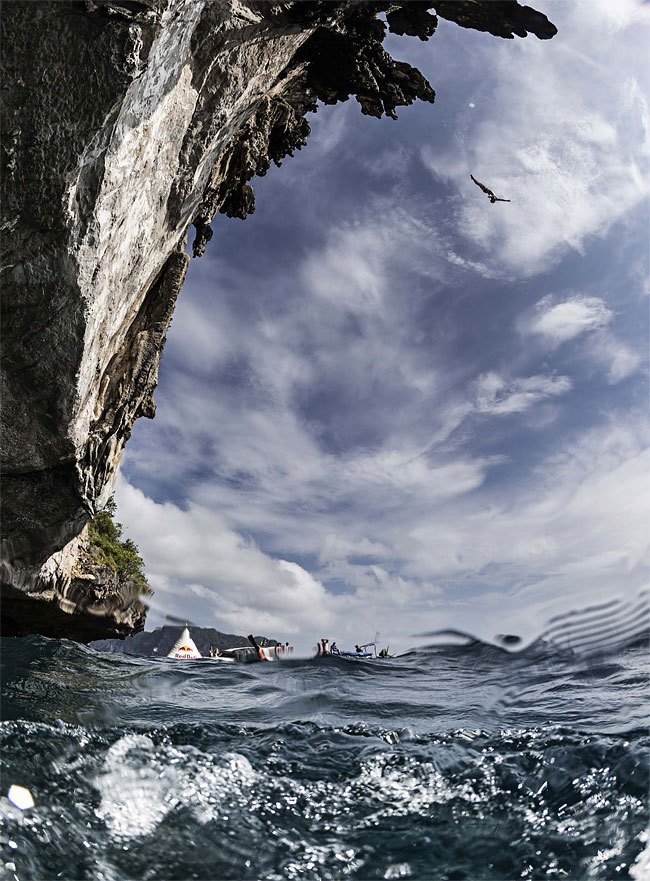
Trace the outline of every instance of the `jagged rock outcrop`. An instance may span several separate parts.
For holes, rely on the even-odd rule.
[[[310,128],[305,116],[321,100],[329,104],[355,95],[364,114],[395,116],[395,109],[418,99],[433,102],[435,92],[418,71],[391,58],[381,45],[387,28],[377,14],[385,12],[392,31],[426,39],[436,31],[436,15],[507,38],[532,32],[544,40],[556,32],[544,15],[510,0],[466,0],[398,3],[343,0],[69,0],[16,0],[3,6],[2,231],[3,236],[2,337],[2,575],[4,632],[16,630],[14,610],[21,604],[21,628],[87,639],[142,628],[142,616],[128,590],[88,579],[81,586],[74,569],[82,528],[110,495],[124,446],[135,418],[154,415],[153,395],[162,343],[188,263],[184,251],[188,227],[195,225],[194,254],[201,255],[211,235],[209,222],[217,211],[242,219],[255,208],[250,180],[304,145]],[[95,625],[76,623],[89,614]]]
[[[99,634],[122,640],[128,635],[144,629],[147,608],[141,600],[142,586],[132,581],[123,581],[112,567],[99,561],[96,555],[89,550],[86,527],[73,539],[59,552],[52,555],[41,569],[38,602],[34,602],[33,594],[4,583],[2,590],[2,613],[0,617],[0,635],[21,636],[37,632],[49,637],[72,637],[78,641],[89,642]]]

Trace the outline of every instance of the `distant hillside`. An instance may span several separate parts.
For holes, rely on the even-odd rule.
[[[162,627],[150,632],[146,631],[122,639],[109,639],[93,641],[89,644],[96,650],[107,652],[122,653],[140,656],[166,656],[182,632],[183,627],[176,625]],[[223,633],[213,628],[191,627],[190,634],[201,654],[205,656],[209,655],[210,646],[215,646],[222,650],[250,644],[246,636]],[[277,640],[256,636],[258,643],[264,640],[265,645],[277,645]]]

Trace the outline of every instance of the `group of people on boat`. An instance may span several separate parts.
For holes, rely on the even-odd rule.
[[[271,641],[263,637],[254,637],[251,633],[248,637],[250,646],[243,645],[232,648],[221,649],[214,645],[209,645],[209,657],[231,663],[237,660],[244,662],[252,660],[271,661],[293,653],[293,648],[288,641],[284,643]],[[335,640],[321,638],[316,647],[316,656],[338,655],[347,658],[367,659],[372,658],[391,658],[388,647],[377,652],[377,645],[375,641],[364,644],[355,644],[354,651],[340,650]],[[187,625],[167,656],[171,658],[194,659],[203,657],[190,635]]]
[[[322,637],[316,646],[316,656],[333,655],[343,655],[347,657],[358,657],[362,658],[373,657],[374,651],[374,657],[385,658],[391,657],[388,648],[383,649],[377,652],[375,642],[360,645],[356,643],[354,652],[348,651],[341,651],[334,640],[330,643],[329,639]]]
[[[273,653],[277,656],[283,655],[288,655],[293,652],[294,648],[288,641],[284,644],[278,642],[275,646],[271,646],[266,643],[266,639],[260,642],[260,647],[264,647],[272,650]],[[212,658],[223,657],[223,652],[216,646],[211,645],[209,649],[209,657]],[[266,656],[265,659],[269,659]]]

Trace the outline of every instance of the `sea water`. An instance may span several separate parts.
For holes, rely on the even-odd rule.
[[[648,646],[646,641],[589,657],[534,646],[516,654],[479,644],[423,650],[390,660],[299,659],[244,665],[142,658],[100,653],[71,642],[31,637],[2,640],[2,796],[12,784],[29,788],[36,804],[23,812],[3,796],[0,807],[1,870],[7,878],[30,879],[384,879],[647,878],[648,872],[649,739],[647,729]]]

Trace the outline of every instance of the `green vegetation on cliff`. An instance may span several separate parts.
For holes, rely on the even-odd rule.
[[[99,564],[108,566],[118,575],[121,581],[133,581],[141,588],[140,593],[151,593],[144,571],[144,562],[135,543],[130,539],[122,540],[123,525],[114,520],[117,510],[117,506],[112,496],[107,503],[103,511],[98,512],[89,524],[88,531],[90,541],[89,550],[91,554]]]

